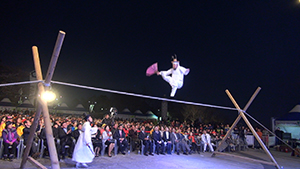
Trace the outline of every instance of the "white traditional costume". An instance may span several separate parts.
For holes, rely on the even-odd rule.
[[[177,68],[172,68],[167,71],[161,71],[157,74],[161,75],[164,80],[169,83],[172,88],[170,96],[173,97],[174,97],[177,90],[178,89],[180,89],[183,85],[184,75],[187,75],[189,73],[190,69],[185,68],[179,65],[179,60],[178,62],[176,58],[173,58],[172,64],[176,64],[177,66]]]
[[[203,151],[205,152],[206,151],[207,145],[208,145],[212,153],[214,150],[211,143],[211,138],[210,134],[206,133],[203,133],[201,136],[201,140],[203,141],[204,145]]]
[[[77,162],[77,164],[82,164],[85,166],[87,165],[84,163],[90,163],[92,162],[95,155],[91,138],[91,135],[97,132],[98,128],[92,128],[89,121],[88,121],[83,124],[82,131],[78,139],[73,152],[73,156],[72,160]]]

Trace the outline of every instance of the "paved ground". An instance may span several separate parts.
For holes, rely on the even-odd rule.
[[[134,153],[129,154],[131,155],[120,155],[114,156],[110,158],[106,156],[102,157],[96,157],[93,162],[89,164],[90,169],[96,168],[115,169],[121,168],[128,169],[149,169],[153,168],[160,169],[165,168],[196,169],[220,169],[218,168],[227,169],[275,169],[274,166],[265,165],[258,163],[228,156],[220,155],[216,155],[215,157],[211,157],[211,153],[206,153],[187,155],[163,155],[147,156],[141,155]],[[281,167],[282,165],[284,169],[293,169],[300,168],[300,157],[294,157],[290,156],[290,153],[279,152],[271,149],[271,152],[278,163]],[[261,150],[257,150],[251,149],[247,151],[243,151],[239,153],[234,153],[241,155],[249,157],[253,157],[257,159],[261,159],[269,161],[267,155]],[[16,159],[12,162],[4,161],[0,161],[0,169],[15,169],[20,167],[21,159]],[[75,163],[70,160],[72,159],[67,159],[63,162],[60,163],[61,168],[75,168]],[[37,160],[48,168],[51,168],[51,164],[49,158],[43,158]],[[26,162],[26,168],[30,169],[35,168],[30,162]]]

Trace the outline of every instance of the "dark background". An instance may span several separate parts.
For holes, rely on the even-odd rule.
[[[289,111],[299,102],[300,82],[299,74],[300,14],[300,5],[297,0],[285,0],[219,1],[204,1],[199,1],[53,1],[49,2],[33,1],[0,1],[0,20],[1,24],[0,33],[0,57],[2,64],[16,66],[28,71],[34,70],[31,48],[34,44],[38,46],[43,72],[45,77],[59,29],[65,31],[66,35],[54,75],[53,80],[142,94],[161,97],[170,93],[170,86],[158,76],[145,77],[145,69],[153,63],[158,62],[160,70],[168,70],[171,66],[171,55],[176,53],[181,65],[191,69],[190,74],[185,77],[183,88],[177,91],[175,99],[230,107],[234,107],[224,91],[228,88],[242,109],[258,86],[263,88],[247,112],[265,124],[269,123],[271,117],[277,117]],[[111,95],[107,93],[54,85],[64,98],[72,100],[76,98],[98,95]],[[223,111],[226,115],[235,117],[237,112],[229,111]]]

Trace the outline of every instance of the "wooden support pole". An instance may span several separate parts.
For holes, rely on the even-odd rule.
[[[241,114],[239,113],[238,117],[236,119],[229,129],[226,134],[223,138],[221,142],[218,146],[216,150],[217,153],[225,142],[227,138],[231,135],[232,130],[233,130],[240,120],[241,118]],[[243,110],[246,111],[249,107],[261,89],[262,88],[258,87],[252,96],[249,100],[247,104],[246,105]],[[213,152],[212,156],[216,155]]]
[[[26,144],[26,148],[24,152],[24,154],[21,163],[20,168],[23,169],[25,166],[32,144],[35,135],[36,127],[37,129],[39,119],[42,111],[42,107],[41,104],[38,104],[36,113],[34,119],[34,120],[30,128],[30,133],[28,137],[27,143]],[[38,49],[36,46],[33,46],[32,49],[34,61],[35,69],[37,73],[36,72],[37,79],[42,80],[42,77],[40,63]],[[43,84],[41,83],[37,84],[40,86],[43,86]]]
[[[46,167],[31,157],[28,157],[29,162],[31,162],[31,164],[32,164],[39,168],[44,169],[48,169]]]
[[[51,123],[48,109],[47,102],[41,99],[40,100],[41,105],[42,103],[43,114],[44,118],[46,135],[49,153],[50,154],[51,164],[53,169],[58,169],[60,168],[59,164],[58,159],[56,148],[54,141]],[[55,46],[51,60],[49,65],[47,74],[46,75],[44,84],[46,87],[47,90],[50,86],[50,84],[55,68],[61,48],[62,44],[63,41],[65,36],[65,32],[61,31],[59,31],[59,32]],[[44,92],[44,86],[42,88],[38,88],[42,91],[40,92]]]
[[[240,120],[241,118],[241,117],[240,113],[234,122],[231,126],[229,130],[227,131],[225,135],[221,141],[219,145],[217,145],[217,148],[212,154],[213,157],[215,154],[215,152],[222,151],[225,149],[221,147],[223,146],[222,145],[226,142],[227,138],[231,135],[232,130],[233,130]]]
[[[45,130],[49,153],[50,155],[51,165],[53,169],[58,169],[60,168],[57,154],[56,147],[54,141],[51,123],[49,113],[47,102],[39,97],[38,100],[39,105],[38,108],[37,115],[40,115],[42,110],[45,124]],[[61,31],[59,31],[59,32],[55,46],[50,63],[48,69],[44,84],[40,83],[38,85],[39,93],[41,96],[41,93],[45,92],[45,88],[44,85],[46,86],[46,90],[49,89],[51,80],[52,79],[55,68],[58,58],[62,45],[65,36],[65,32]],[[43,80],[39,57],[37,47],[32,47],[33,53],[35,68],[37,76],[37,80]],[[34,131],[33,133],[31,130],[31,138],[32,137],[28,144],[28,148],[26,148],[22,162],[20,168],[24,168],[25,164],[26,163],[33,139],[33,137],[36,127],[35,125],[30,129]],[[34,123],[34,124],[38,122],[38,117],[36,116]]]
[[[41,104],[43,113],[45,126],[45,130],[48,147],[48,149],[50,157],[52,169],[58,169],[60,168],[58,158],[55,144],[53,135],[51,123],[50,119],[49,114],[47,103],[46,101],[40,98],[39,100],[39,104]],[[39,86],[39,91],[44,92],[45,92],[44,87],[45,86]]]
[[[58,58],[62,45],[65,35],[65,32],[61,31],[59,31],[59,32],[55,46],[53,52],[50,63],[48,69],[45,79],[45,83],[44,81],[46,87],[49,87],[50,85],[51,80],[53,76],[56,65]]]
[[[249,128],[265,152],[278,169],[280,169],[280,167],[270,152],[260,138],[254,129],[251,124],[248,120],[243,111],[242,111],[237,103],[233,97],[230,93],[229,90],[226,90],[226,92],[228,96],[239,112],[241,116],[246,123]]]

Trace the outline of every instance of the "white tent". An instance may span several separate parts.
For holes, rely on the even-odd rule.
[[[73,113],[74,114],[79,115],[83,115],[85,112],[87,115],[88,112],[83,106],[82,104],[78,104],[75,108],[76,109],[72,109]]]
[[[135,118],[135,115],[133,113],[132,114],[128,108],[125,108],[122,112],[118,112],[116,116],[116,118],[125,119],[126,119],[130,120]]]
[[[33,105],[29,100],[25,100],[22,104],[17,107],[18,112],[19,111],[23,111],[23,112],[27,110],[30,111],[35,111],[36,109],[34,105],[33,107]]]
[[[66,103],[62,103],[56,107],[55,108],[50,110],[50,112],[61,114],[72,114],[72,112],[69,108]]]
[[[146,112],[146,116],[145,114],[146,118],[146,119],[157,120],[158,120],[158,117],[151,111]]]
[[[61,103],[61,104],[54,107],[55,106],[49,106],[49,109],[50,113],[54,113],[68,115],[78,115],[80,116],[84,114],[84,113],[88,113],[88,111],[84,108],[82,104],[78,104],[75,108],[69,108],[66,103]]]
[[[275,127],[278,128],[278,127],[283,131],[286,133],[291,133],[291,138],[296,139],[300,139],[300,104],[297,104],[292,110],[285,114],[281,117],[276,119],[275,122]]]
[[[0,110],[5,111],[5,110],[12,111],[17,108],[15,107],[17,106],[14,106],[10,100],[11,99],[5,98],[1,100],[0,105]]]
[[[136,110],[134,113],[136,119],[145,119],[145,117],[143,113],[139,110]]]

